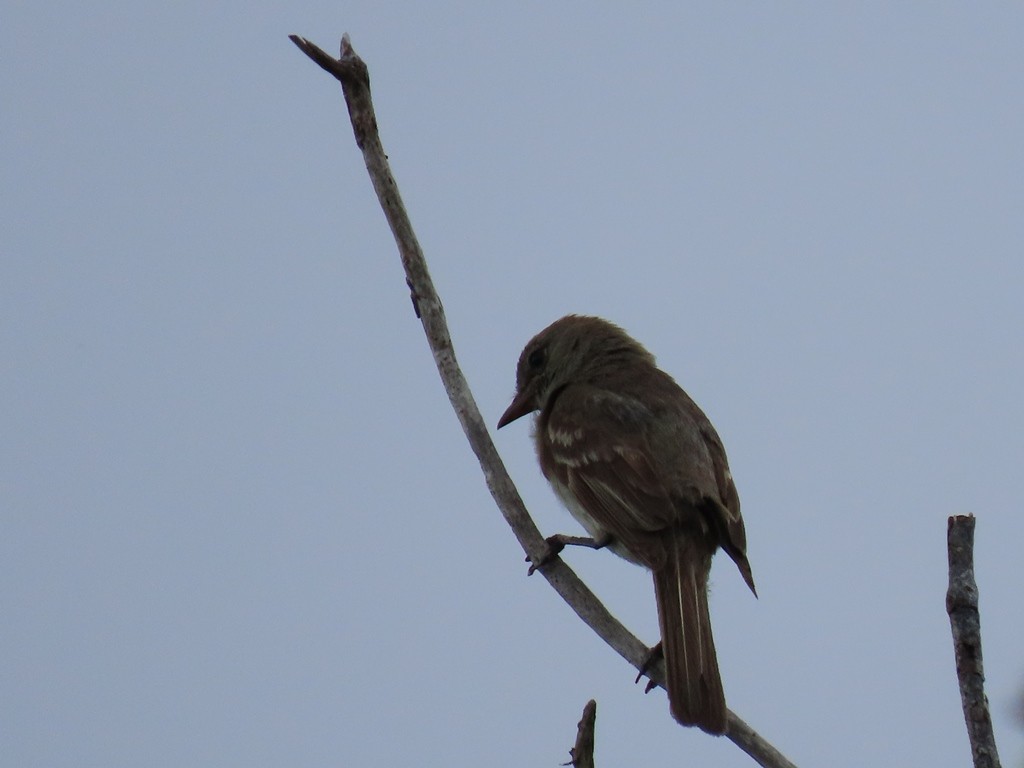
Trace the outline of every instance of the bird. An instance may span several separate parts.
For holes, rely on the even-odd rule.
[[[719,736],[728,730],[728,717],[709,616],[708,581],[713,555],[720,548],[731,557],[753,594],[757,594],[746,550],[746,536],[738,495],[722,442],[706,415],[670,375],[658,368],[653,354],[618,326],[597,316],[565,315],[529,340],[517,361],[515,397],[498,421],[498,429],[536,411],[533,435],[540,468],[559,500],[589,533],[595,547],[605,546],[624,559],[648,568],[653,574],[670,712],[679,723]]]

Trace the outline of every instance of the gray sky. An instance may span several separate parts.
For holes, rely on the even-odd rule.
[[[492,425],[511,397],[516,356],[529,336],[567,311],[601,314],[627,327],[708,412],[725,442],[740,492],[760,599],[753,600],[726,558],[713,569],[712,612],[728,704],[801,766],[966,765],[969,760],[944,605],[946,516],[975,512],[987,687],[1005,764],[1024,760],[1024,733],[1012,716],[1024,680],[1021,515],[1024,148],[1024,9],[1010,4],[705,4],[651,3],[625,10],[594,3],[374,3],[17,3],[2,24],[0,376],[0,763],[6,766],[552,766],[565,761],[584,702],[597,697],[599,766],[753,765],[728,742],[674,725],[661,691],[644,696],[630,668],[588,631],[539,577],[527,578],[521,552],[495,509],[444,395],[407,294],[395,249],[354,145],[339,88],[286,40],[297,32],[333,51],[345,30],[369,65],[385,145],[442,295],[461,362]],[[566,558],[635,632],[652,643],[657,633],[650,576],[610,554],[578,551]],[[496,442],[544,532],[579,532],[539,476],[524,421],[502,431]]]

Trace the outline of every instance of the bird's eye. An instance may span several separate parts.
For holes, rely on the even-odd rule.
[[[540,368],[544,365],[546,357],[545,350],[541,348],[533,351],[528,357],[527,361],[530,368],[536,370]]]

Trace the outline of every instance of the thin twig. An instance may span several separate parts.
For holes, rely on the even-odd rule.
[[[498,507],[532,563],[542,562],[548,553],[547,543],[529,514],[503,464],[456,359],[443,308],[430,277],[424,257],[403,204],[380,140],[371,97],[367,66],[354,51],[347,35],[342,38],[340,58],[335,59],[306,39],[292,34],[289,38],[318,65],[341,82],[357,145],[361,150],[372,183],[396,241],[416,309],[448,397],[482,469],[488,487]],[[561,597],[592,630],[638,670],[648,659],[650,650],[614,617],[562,559],[556,557],[548,560],[538,569]],[[795,768],[791,762],[730,711],[727,736],[764,768]],[[647,672],[659,686],[664,687],[662,668],[658,665]]]
[[[578,724],[577,736],[574,747],[570,749],[571,762],[562,765],[570,765],[574,768],[595,768],[594,756],[595,740],[596,700],[591,699],[585,706],[581,719]]]
[[[973,555],[975,520],[973,515],[949,517],[947,537],[949,572],[949,584],[946,599],[946,608],[949,615],[952,632],[957,674],[966,724],[975,768],[999,768],[1000,764],[995,741],[988,701],[984,691],[984,678],[977,585],[974,573]]]

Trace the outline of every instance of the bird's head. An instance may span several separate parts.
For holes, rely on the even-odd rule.
[[[569,384],[601,384],[610,382],[636,364],[654,364],[653,356],[619,327],[598,317],[569,315],[554,322],[530,340],[522,352],[517,367],[515,397],[498,422],[498,429],[532,412],[544,409],[556,393]]]

